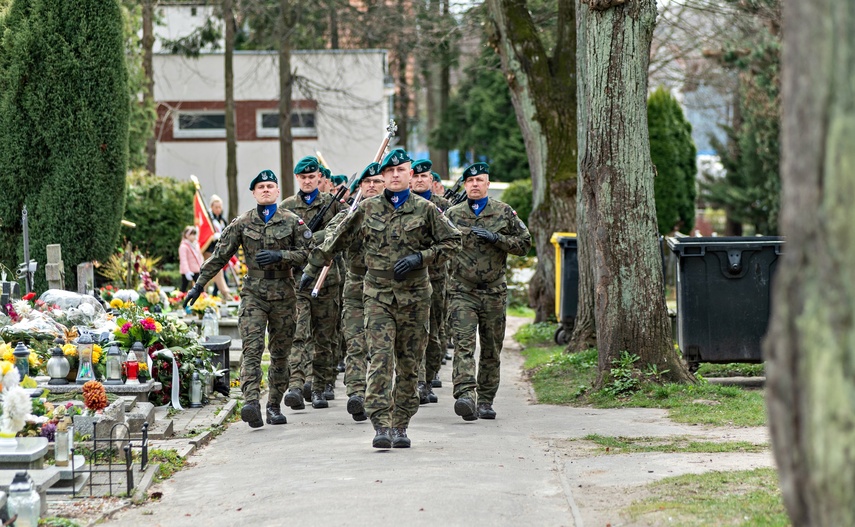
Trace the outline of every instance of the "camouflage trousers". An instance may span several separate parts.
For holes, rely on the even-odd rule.
[[[370,362],[367,374],[365,409],[375,427],[408,427],[410,420],[419,408],[419,397],[417,392],[418,370],[424,352],[429,331],[429,302],[417,302],[402,306],[394,300],[388,305],[368,296],[364,296],[364,313],[365,335]]]
[[[342,334],[347,346],[345,362],[344,382],[346,387],[347,396],[357,395],[364,398],[366,386],[367,362],[367,349],[364,330],[364,311],[360,288],[359,298],[350,298],[346,295],[343,300],[342,319]]]
[[[446,295],[446,278],[431,281],[432,290],[430,314],[430,332],[424,358],[419,370],[419,381],[425,381],[429,382],[434,379],[440,368],[447,344],[443,338],[447,308]]]
[[[238,327],[242,342],[242,357],[240,375],[241,388],[245,401],[258,401],[262,376],[261,361],[265,346],[265,332],[268,332],[268,346],[270,354],[270,366],[268,372],[268,380],[270,388],[269,399],[270,404],[279,404],[288,387],[289,371],[288,357],[292,344],[295,327],[294,299],[266,301],[253,295],[245,294],[241,296],[241,302],[238,314]]]
[[[314,390],[323,391],[326,385],[335,383],[334,356],[334,347],[338,342],[338,320],[340,316],[340,310],[337,287],[321,289],[318,298],[311,298],[308,292],[297,294],[296,331],[289,359],[291,371],[289,383],[289,387],[302,389],[305,382],[311,378]]]
[[[466,396],[479,403],[492,403],[499,387],[500,375],[500,357],[506,325],[506,312],[507,296],[506,291],[495,293],[453,290],[450,294],[449,303],[450,327],[455,346],[453,369],[454,398]],[[475,344],[476,331],[480,341],[480,352],[476,375]]]

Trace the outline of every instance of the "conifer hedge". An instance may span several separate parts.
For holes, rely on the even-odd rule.
[[[14,260],[21,261],[20,225],[15,233],[15,221],[24,202],[29,210],[30,254],[41,263],[36,278],[36,290],[45,290],[44,272],[47,244],[61,243],[66,270],[66,288],[76,288],[75,266],[80,262],[107,259],[116,246],[124,206],[125,182],[128,160],[128,127],[129,105],[121,9],[117,0],[15,0],[4,23],[6,27],[0,48],[0,147],[0,189],[5,195],[0,215],[3,226],[3,258],[8,261],[9,243],[16,244]]]
[[[691,124],[687,121],[677,100],[664,88],[660,87],[651,94],[648,100],[648,122],[652,163],[656,166],[656,175],[654,185],[657,220],[660,234],[668,234],[676,228],[688,234],[694,226],[696,190],[696,149],[691,136]]]

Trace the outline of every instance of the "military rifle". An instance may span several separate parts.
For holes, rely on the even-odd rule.
[[[462,175],[451,189],[446,189],[443,197],[446,199],[451,200],[459,193],[463,184],[463,180]]]
[[[341,202],[347,189],[346,187],[342,187],[334,196],[332,200],[322,207],[322,208],[307,224],[307,228],[313,233],[320,229],[324,217],[330,208],[334,203]]]
[[[394,120],[390,119],[389,125],[386,128],[387,133],[384,137],[383,141],[374,158],[373,162],[380,162],[391,138],[395,136],[397,130],[397,126]],[[326,265],[322,270],[310,295],[315,299],[319,294],[320,290],[330,270],[330,265]],[[347,212],[347,216],[351,216],[359,204],[363,191],[359,189],[353,198],[353,202]],[[344,219],[343,222],[348,220]]]

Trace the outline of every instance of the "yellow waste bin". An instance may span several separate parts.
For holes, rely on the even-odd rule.
[[[554,337],[556,344],[563,345],[568,343],[575,323],[576,313],[578,302],[578,266],[576,233],[566,232],[555,232],[550,239],[555,248],[555,311],[559,326]]]

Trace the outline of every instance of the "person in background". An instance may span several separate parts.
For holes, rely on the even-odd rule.
[[[218,195],[213,194],[209,203],[215,230],[213,239],[204,252],[205,259],[210,258],[214,251],[223,230],[228,224],[224,214],[223,204],[222,200]],[[231,297],[231,291],[227,284],[223,270],[220,270],[215,276],[213,280],[215,285],[212,293],[215,297],[222,293],[223,298]]]
[[[201,266],[204,261],[197,241],[198,231],[195,226],[186,226],[182,233],[182,239],[179,248],[179,268],[181,275],[181,285],[180,290],[185,293],[190,286],[199,276]]]

